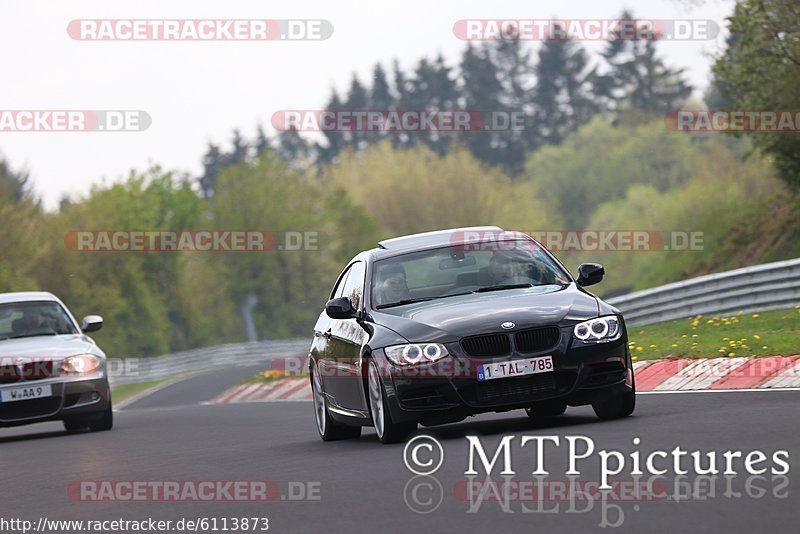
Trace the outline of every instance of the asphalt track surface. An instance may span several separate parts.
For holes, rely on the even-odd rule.
[[[109,432],[66,435],[58,422],[0,430],[2,479],[0,518],[75,520],[171,520],[207,518],[269,517],[269,532],[578,532],[590,530],[629,532],[799,532],[800,514],[796,476],[800,476],[800,391],[640,395],[634,417],[601,423],[588,408],[571,408],[565,416],[533,423],[520,411],[479,416],[460,423],[418,430],[440,440],[445,455],[441,468],[431,477],[415,477],[403,463],[404,445],[381,445],[370,427],[357,440],[326,443],[318,440],[310,402],[285,402],[214,405],[201,404],[253,370],[241,367],[220,375],[196,377],[174,385],[116,414],[115,428]],[[508,502],[465,498],[465,471],[468,466],[468,435],[478,435],[490,453],[504,435],[514,435],[513,460],[518,480],[531,482],[535,452],[518,446],[521,435],[583,435],[592,438],[598,448],[634,451],[633,438],[640,437],[639,451],[669,450],[678,445],[689,451],[764,450],[788,449],[791,469],[786,477],[750,476],[675,479],[674,474],[657,482],[658,498],[590,497],[574,501],[556,496],[541,504],[513,498]],[[129,481],[269,480],[276,483],[281,495],[270,502],[81,502],[68,492],[69,483],[80,480]],[[554,481],[567,481],[566,446],[546,455],[547,467]],[[580,480],[599,481],[599,460],[582,463]],[[289,485],[318,491],[319,499],[295,500],[289,496]],[[491,478],[503,480],[496,471]]]

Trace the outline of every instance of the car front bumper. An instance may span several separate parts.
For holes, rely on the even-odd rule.
[[[563,334],[559,345],[548,351],[532,354],[513,353],[500,358],[475,358],[467,356],[458,343],[446,344],[450,355],[439,362],[412,368],[395,366],[388,361],[382,351],[376,351],[375,357],[379,359],[390,412],[394,422],[414,422],[430,425],[459,421],[470,415],[488,412],[498,412],[534,406],[536,403],[556,400],[574,406],[590,404],[600,395],[613,391],[633,391],[633,375],[631,359],[625,334],[610,343],[582,344]],[[554,368],[551,372],[481,381],[477,377],[477,367],[482,364],[538,357],[552,355]]]
[[[75,417],[90,419],[95,416],[99,418],[111,405],[111,395],[107,377],[103,375],[90,378],[51,379],[19,382],[0,386],[2,390],[24,387],[34,387],[42,385],[51,385],[53,396],[29,400],[0,403],[0,427],[9,427],[41,422],[59,420]]]

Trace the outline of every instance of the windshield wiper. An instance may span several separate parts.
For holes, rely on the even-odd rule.
[[[483,287],[474,291],[476,293],[495,291],[509,289],[526,288],[533,287],[533,285],[529,283],[520,283],[516,284],[495,285],[491,286]]]
[[[51,333],[41,333],[27,334],[23,334],[1,338],[4,339],[15,339],[32,337],[45,336],[53,336],[58,335],[54,332],[49,332]]]
[[[414,298],[401,300],[396,302],[378,305],[377,304],[376,309],[382,309],[399,306],[415,303],[428,301],[433,300],[434,297],[421,297],[419,298]]]
[[[376,309],[383,309],[391,307],[400,306],[415,303],[458,296],[468,295],[474,293],[472,290],[444,295],[441,295],[433,297],[424,297],[408,299],[405,299],[397,302],[384,304],[376,306]]]

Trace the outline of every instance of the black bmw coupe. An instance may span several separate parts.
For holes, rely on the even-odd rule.
[[[472,414],[524,409],[532,419],[564,414],[568,406],[591,405],[600,419],[628,417],[635,409],[635,385],[624,320],[619,311],[583,289],[602,280],[605,270],[598,264],[582,264],[575,279],[547,249],[526,234],[504,231],[497,227],[477,227],[432,232],[390,239],[352,259],[337,280],[328,301],[315,326],[314,338],[309,356],[309,368],[317,428],[324,441],[359,437],[362,426],[372,426],[383,443],[402,441],[421,424],[426,426],[459,421]]]

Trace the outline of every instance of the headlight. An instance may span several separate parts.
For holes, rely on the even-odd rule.
[[[574,328],[573,332],[575,337],[580,340],[585,342],[600,341],[610,341],[616,339],[620,333],[620,325],[617,316],[605,316],[578,323]]]
[[[101,361],[98,357],[91,354],[83,354],[81,355],[71,356],[64,359],[61,365],[61,373],[71,375],[75,374],[80,375],[90,373],[96,370],[100,366]]]
[[[390,361],[397,365],[410,365],[433,362],[443,358],[448,355],[446,348],[442,345],[437,343],[421,343],[419,344],[411,344],[386,347],[385,352]]]

